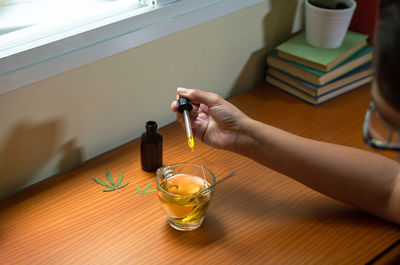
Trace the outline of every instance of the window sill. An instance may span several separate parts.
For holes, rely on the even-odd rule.
[[[50,77],[78,67],[158,39],[242,9],[262,2],[265,0],[179,0],[163,6],[150,7],[145,13],[135,14],[120,14],[109,21],[101,21],[85,25],[86,29],[76,29],[64,32],[60,35],[48,37],[40,40],[36,43],[29,43],[30,47],[14,47],[14,51],[9,51],[0,55],[0,94]]]

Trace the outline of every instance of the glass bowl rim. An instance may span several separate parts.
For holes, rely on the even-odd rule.
[[[200,193],[198,193],[191,195],[182,195],[171,193],[162,188],[159,183],[159,176],[164,168],[172,167],[176,166],[185,165],[192,165],[196,166],[201,167],[209,172],[212,177],[212,182],[211,186],[215,184],[216,180],[215,175],[206,167],[198,164],[192,163],[175,163],[177,164],[173,164],[166,166],[164,166],[160,167],[159,172],[157,172],[156,179],[156,183],[157,189],[160,189],[167,194],[176,197],[186,197],[191,198],[199,196]],[[210,192],[214,191],[213,190],[212,188]]]

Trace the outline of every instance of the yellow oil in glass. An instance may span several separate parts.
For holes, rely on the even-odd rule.
[[[170,221],[177,225],[184,226],[192,225],[201,222],[208,207],[211,199],[211,191],[201,193],[199,192],[209,187],[210,185],[207,181],[200,177],[186,174],[179,174],[169,178],[161,183],[160,186],[170,193],[159,193],[159,195],[162,205],[166,212]]]

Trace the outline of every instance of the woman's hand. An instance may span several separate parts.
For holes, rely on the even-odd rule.
[[[246,139],[248,137],[242,132],[245,121],[250,119],[246,115],[233,105],[225,100],[217,94],[194,89],[178,88],[177,91],[177,99],[179,96],[189,98],[193,105],[193,109],[190,113],[191,119],[191,123],[194,137],[201,140],[206,144],[213,147],[233,151],[239,146],[241,141]],[[176,100],[171,103],[171,110],[177,113],[177,121],[184,127],[183,115],[177,111]]]

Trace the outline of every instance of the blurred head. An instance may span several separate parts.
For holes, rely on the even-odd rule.
[[[380,0],[380,15],[375,42],[376,46],[375,61],[375,79],[372,86],[372,102],[366,116],[364,127],[364,138],[368,145],[378,149],[386,149],[400,151],[400,0]]]
[[[396,0],[381,0],[380,5],[380,16],[375,43],[377,47],[376,54],[376,82],[378,91],[391,107],[400,112],[400,1]]]

